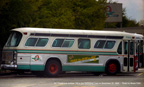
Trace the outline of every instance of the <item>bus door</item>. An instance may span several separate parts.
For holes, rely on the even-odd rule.
[[[138,68],[142,67],[143,65],[143,41],[142,40],[138,40],[136,46],[136,50],[138,51],[136,51],[138,62]]]
[[[129,41],[125,41],[123,42],[124,54],[124,61],[123,59],[124,69],[123,67],[124,71],[125,72],[130,72],[134,71],[134,50],[135,44],[134,46],[134,41],[127,40]]]

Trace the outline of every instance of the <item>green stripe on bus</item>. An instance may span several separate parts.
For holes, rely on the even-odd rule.
[[[90,71],[103,72],[105,71],[105,67],[103,66],[63,66],[62,69],[62,71]]]
[[[30,70],[30,65],[17,65],[17,69],[28,70]]]
[[[19,53],[41,53],[54,54],[71,54],[78,55],[76,54],[87,55],[85,54],[90,55],[118,55],[118,53],[116,52],[100,52],[86,51],[57,51],[43,50],[3,50],[6,51],[15,51]]]
[[[21,53],[43,53],[56,54],[79,54],[86,55],[84,54],[93,55],[119,55],[115,52],[89,52],[75,51],[48,51],[34,50],[19,50],[16,52]]]
[[[62,66],[62,71],[90,71],[103,72],[105,71],[105,67],[103,66]],[[44,65],[18,65],[18,68],[16,69],[25,70],[38,71],[44,71],[45,67]]]
[[[44,71],[45,67],[44,65],[18,65],[17,69],[25,70],[38,71]]]
[[[44,65],[31,65],[31,69],[29,70],[34,71],[44,71],[45,67]]]

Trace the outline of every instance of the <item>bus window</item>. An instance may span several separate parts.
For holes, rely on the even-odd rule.
[[[130,54],[133,55],[134,53],[134,45],[132,41],[130,44]]]
[[[120,42],[120,43],[117,50],[118,54],[122,54],[122,42]]]
[[[62,47],[72,47],[73,43],[74,43],[74,39],[65,39],[63,43]]]
[[[90,40],[88,39],[78,39],[78,48],[81,49],[90,49]]]
[[[26,41],[25,46],[35,46],[36,43],[38,38],[30,38]]]
[[[36,46],[39,46],[44,47],[48,42],[48,38],[39,38],[38,42],[37,42]]]
[[[128,54],[128,42],[125,42],[124,45],[124,54]]]
[[[44,47],[48,42],[48,38],[30,38],[26,41],[25,46],[31,46]]]
[[[74,43],[74,39],[57,39],[53,42],[52,47],[72,47],[73,43]]]
[[[6,47],[14,47],[18,46],[22,37],[22,34],[18,32],[12,32],[6,44]]]
[[[98,40],[95,45],[94,48],[103,48],[105,44],[106,40]]]
[[[114,46],[115,45],[115,41],[107,41],[104,48],[107,49],[112,49]]]
[[[63,43],[64,39],[55,39],[52,45],[52,47],[61,47]]]

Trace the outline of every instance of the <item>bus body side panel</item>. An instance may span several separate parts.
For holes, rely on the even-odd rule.
[[[92,56],[88,58],[89,57],[83,57],[81,61],[80,58],[80,57],[75,58],[73,57],[75,59],[71,60],[73,59],[69,60],[72,62],[68,62],[63,66],[63,70],[66,71],[89,71],[100,72],[104,72],[105,70],[105,63],[110,59],[115,59],[119,61],[119,62],[122,61],[122,58],[119,58],[118,60],[118,56],[113,56],[113,57],[106,55],[100,55],[98,56],[97,54],[97,57]]]
[[[17,69],[25,70],[29,70],[30,68],[30,54],[24,54],[18,53],[17,58]]]
[[[18,69],[26,70],[37,71],[44,71],[46,63],[49,58],[56,58],[60,59],[62,66],[62,70],[65,71],[91,71],[104,72],[105,70],[105,63],[110,59],[115,59],[122,63],[123,60],[122,56],[118,56],[117,53],[113,52],[115,53],[98,52],[83,52],[75,51],[77,52],[69,51],[45,51],[29,50],[20,50],[17,52],[21,52],[18,55],[17,61]],[[123,64],[119,64],[121,65]],[[109,54],[111,55],[108,55]]]

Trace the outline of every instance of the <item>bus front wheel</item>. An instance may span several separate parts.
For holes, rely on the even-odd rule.
[[[61,64],[56,60],[49,60],[46,65],[45,70],[45,74],[48,76],[53,77],[58,75],[61,71]]]

